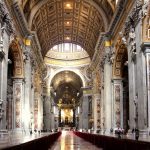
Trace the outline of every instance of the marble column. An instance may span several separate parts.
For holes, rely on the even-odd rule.
[[[50,118],[51,112],[51,108],[50,99],[47,97],[45,97],[44,102],[44,109],[43,107],[44,113],[44,119],[43,117],[44,121],[44,129],[49,130],[50,130],[50,125],[51,127],[50,122],[51,122]]]
[[[80,129],[84,128],[82,126],[82,105],[80,105],[79,108],[80,108],[79,117],[79,129]],[[82,98],[81,96],[80,101],[82,101],[83,96]]]
[[[34,87],[32,83],[31,86],[31,91],[30,104],[30,129],[33,133],[34,129],[34,115],[33,117],[34,113],[33,115],[34,111]]]
[[[37,130],[38,130],[38,126],[39,128],[38,124],[38,120],[39,106],[39,91],[35,91],[35,92],[34,96],[35,94],[34,101],[34,129]]]
[[[148,100],[147,101],[148,103],[147,108],[148,112],[147,116],[147,120],[145,120],[145,123],[147,123],[148,129],[150,132],[150,44],[148,43],[144,43],[142,47],[143,50],[145,54],[146,60],[146,81],[147,87],[146,92]]]
[[[50,88],[46,87],[45,86],[45,91],[46,91],[45,95],[43,99],[43,113],[44,111],[43,116],[44,126],[44,130],[50,130],[51,128],[51,105],[50,92]]]
[[[24,94],[24,100],[23,107],[24,105],[23,117],[24,127],[26,131],[26,133],[29,133],[30,124],[31,120],[29,119],[31,119],[31,115],[32,111],[30,105],[31,96],[30,98],[31,94],[32,96],[31,90],[32,92],[31,87],[32,80],[31,82],[32,79],[31,76],[32,71],[31,66],[31,54],[30,50],[31,52],[30,46],[27,46],[26,44],[24,52],[25,57],[24,62],[25,62],[24,65],[25,73],[24,71],[25,75],[25,79],[24,92],[25,96]]]
[[[88,129],[88,125],[89,123],[88,119],[88,115],[89,109],[88,111],[89,105],[88,96],[90,96],[84,93],[86,91],[84,90],[83,89],[83,93],[82,104],[82,129]]]
[[[136,83],[137,83],[136,93],[137,99],[137,107],[138,115],[137,113],[138,123],[138,128],[141,132],[145,132],[147,129],[148,124],[147,115],[147,94],[146,72],[146,60],[143,52],[141,52],[141,44],[142,34],[138,31],[142,31],[142,26],[141,22],[139,22],[136,27],[135,29],[136,39],[135,37],[136,47],[137,56],[136,54],[137,69],[136,71],[137,77]]]
[[[107,133],[108,132],[109,132],[112,127],[112,93],[111,88],[112,90],[111,83],[112,71],[112,67],[110,59],[110,47],[105,47],[106,54],[105,58],[104,67],[104,127]]]
[[[101,130],[105,131],[104,130],[104,118],[105,116],[104,111],[105,107],[104,103],[105,105],[104,100],[104,63],[103,61],[100,65],[100,68],[101,80],[100,95],[100,108],[101,106],[100,113],[101,117],[100,118],[101,126]]]
[[[4,114],[5,112],[4,113],[5,109],[4,105],[3,92],[3,87],[4,81],[3,83],[4,79],[3,81],[4,72],[3,67],[4,69],[3,65],[4,67],[4,59],[5,53],[3,53],[2,55],[1,53],[0,60],[0,71],[1,69],[0,74],[0,129],[4,129],[5,127],[5,125],[3,127],[3,124],[5,124],[5,116]],[[3,43],[2,39],[0,41],[0,50],[3,51],[4,51],[3,48],[4,50]],[[1,37],[0,37],[0,38],[3,38]]]
[[[43,100],[41,92],[39,95],[38,102],[38,130],[41,130],[43,125],[42,126],[43,122]]]
[[[53,112],[52,111],[50,118],[51,121],[50,122],[51,130],[54,130],[55,128],[55,117]]]
[[[6,119],[7,123],[7,129],[10,130],[12,129],[12,123],[13,113],[12,109],[14,108],[12,108],[13,104],[13,100],[12,102],[13,98],[12,95],[13,97],[12,93],[8,93],[7,98],[7,104],[8,102],[7,107],[7,121]]]
[[[13,103],[13,83],[12,79],[8,79],[7,94],[7,109],[6,107],[7,111],[6,109],[7,113],[6,111],[7,115],[6,117],[7,125],[7,129],[10,130],[12,129],[12,121],[13,113],[12,109]]]
[[[23,127],[23,120],[25,116],[23,116],[23,112],[24,106],[23,108],[24,92],[24,84],[23,79],[15,78],[13,78],[13,107],[12,105],[13,111],[13,127],[14,131],[21,131]]]
[[[95,94],[93,95],[94,107],[93,112],[94,110],[94,129],[95,131],[100,129],[100,122],[101,124],[100,119],[101,116],[100,115],[101,110],[100,105],[100,94],[98,93],[99,94]]]
[[[141,50],[142,36],[140,31],[142,31],[142,27],[141,22],[136,23],[136,27],[130,29],[130,35],[132,35],[133,36],[129,36],[128,51],[128,65],[129,71],[128,69],[129,75],[129,107],[130,117],[129,115],[130,120],[129,123],[131,131],[134,128],[138,128],[141,132],[146,133],[147,127],[147,95],[146,71],[146,60],[144,54]]]
[[[112,82],[112,89],[113,93],[112,95],[113,99],[112,110],[113,114],[112,112],[113,127],[112,125],[113,130],[115,128],[119,128],[117,127],[123,128],[123,90],[122,79],[113,79]]]
[[[101,98],[100,105],[101,109],[100,113],[101,115],[100,120],[101,124],[101,128],[104,132],[104,127],[105,129],[104,124],[105,124],[104,121],[105,116],[104,111],[105,106],[104,108],[105,104],[104,106],[104,88],[102,85],[101,92]]]
[[[136,71],[135,67],[135,63],[132,61],[131,57],[128,57],[128,66],[129,82],[129,127],[131,131],[134,127],[135,129],[135,106],[134,104],[135,94],[136,96],[135,91],[135,85],[136,87],[135,83],[136,85],[135,81],[136,83],[135,78],[135,69]]]
[[[7,124],[6,121],[6,111],[7,95],[7,78],[8,62],[8,52],[10,40],[9,36],[11,36],[7,33],[9,33],[6,28],[3,28],[3,30],[1,30],[0,45],[0,51],[1,49],[0,54],[0,129],[6,129]]]
[[[54,112],[55,114],[54,109],[55,105],[54,104],[54,100],[52,96],[50,102],[51,102],[50,105],[51,103],[50,112],[51,110],[50,115],[50,126],[51,130],[54,130],[55,128],[55,116]]]

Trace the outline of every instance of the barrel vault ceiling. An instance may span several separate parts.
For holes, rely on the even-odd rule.
[[[110,0],[22,0],[21,4],[23,9],[24,14],[31,30],[36,31],[42,50],[43,58],[46,54],[53,46],[64,42],[77,44],[84,48],[88,53],[91,58],[93,57],[94,53],[95,46],[100,33],[105,31],[113,15],[113,3],[110,3]]]

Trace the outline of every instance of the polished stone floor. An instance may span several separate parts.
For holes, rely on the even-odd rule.
[[[0,133],[0,149],[3,149],[9,147],[15,146],[21,144],[37,139],[48,135],[52,133],[45,133],[39,134],[27,135],[19,133],[20,134],[12,134],[14,133],[10,134],[10,133],[7,135],[1,135]]]
[[[102,149],[97,147],[77,136],[72,133],[74,132],[68,131],[62,131],[62,135],[59,138],[49,150],[102,150]]]

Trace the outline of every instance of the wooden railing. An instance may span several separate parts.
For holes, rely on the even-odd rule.
[[[104,150],[150,150],[150,142],[148,141],[140,141],[139,139],[139,141],[131,139],[123,138],[119,138],[111,136],[102,135],[98,134],[93,134],[81,132],[74,132],[74,134],[84,139],[101,148]]]
[[[13,145],[9,145],[6,147],[2,149],[7,150],[48,150],[61,134],[61,132],[58,132],[50,134],[46,136],[45,136],[35,139],[29,141],[24,143],[18,143]]]

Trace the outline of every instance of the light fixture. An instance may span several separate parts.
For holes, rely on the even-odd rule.
[[[71,7],[71,5],[72,4],[68,3],[67,2],[66,7],[70,8],[68,7]]]
[[[68,21],[65,23],[68,25],[71,23]]]
[[[67,35],[66,40],[70,40],[70,36],[69,38]]]

